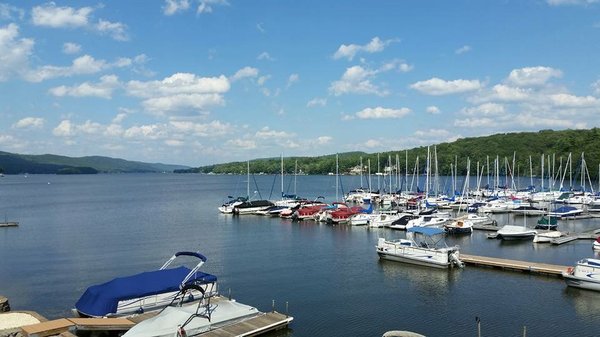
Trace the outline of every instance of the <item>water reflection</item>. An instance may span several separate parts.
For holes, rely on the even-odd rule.
[[[394,283],[407,281],[412,290],[424,296],[435,297],[442,297],[447,294],[451,285],[459,279],[461,271],[456,269],[441,269],[395,262],[396,261],[379,260],[379,265],[383,273],[385,280]]]
[[[600,293],[594,291],[570,287],[565,286],[564,293],[565,298],[572,301],[574,305],[577,315],[585,319],[589,319],[596,320],[598,312],[600,312]]]

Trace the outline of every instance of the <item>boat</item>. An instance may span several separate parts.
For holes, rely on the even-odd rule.
[[[226,214],[232,214],[233,212],[234,207],[239,205],[248,200],[246,197],[242,197],[234,198],[231,196],[229,196],[229,200],[226,202],[221,205],[223,206],[218,207],[218,209],[221,213]]]
[[[562,272],[563,278],[568,286],[591,290],[600,291],[600,260],[589,258],[578,261],[575,267],[570,267],[565,271]]]
[[[593,246],[592,246],[594,250],[600,250],[600,237],[599,237],[593,242]]]
[[[542,215],[547,213],[548,212],[544,210],[530,205],[523,205],[518,207],[511,210],[509,211],[516,215],[531,216]]]
[[[497,238],[504,240],[527,240],[535,238],[536,230],[530,229],[524,226],[505,225],[497,231]]]
[[[233,207],[233,214],[238,215],[249,214],[253,214],[257,212],[268,208],[275,205],[271,201],[267,200],[249,200],[244,202]]]
[[[449,234],[471,234],[473,231],[473,224],[471,221],[462,219],[457,219],[448,223],[444,224],[444,226],[443,226]]]
[[[377,228],[388,227],[392,225],[396,220],[400,219],[401,216],[399,214],[387,213],[378,213],[380,214],[376,214],[374,218],[370,220],[369,227],[372,228]]]
[[[77,314],[83,317],[116,317],[133,315],[161,309],[172,303],[183,288],[190,285],[201,288],[205,295],[216,293],[216,276],[198,271],[206,261],[206,257],[198,252],[185,252],[178,252],[165,262],[160,269],[129,276],[116,278],[105,283],[91,286],[86,290],[76,303],[75,308]],[[179,256],[193,257],[200,260],[196,266],[191,269],[184,266],[168,268]],[[186,297],[181,299],[182,302],[190,302],[203,295],[199,291],[191,291]]]
[[[558,222],[556,218],[542,216],[537,222],[535,229],[548,230],[556,230],[558,226]]]
[[[400,218],[391,223],[389,226],[390,229],[403,230],[405,230],[407,225],[410,220],[416,219],[420,216],[416,215],[407,213],[401,213]]]
[[[563,206],[558,208],[551,212],[546,213],[552,217],[560,217],[558,218],[567,217],[571,217],[579,215],[584,211],[582,210],[572,206]]]
[[[463,268],[464,264],[460,259],[459,246],[447,247],[444,242],[442,245],[445,232],[443,229],[428,227],[412,227],[407,230],[407,239],[402,239],[389,241],[384,238],[379,238],[376,248],[377,253],[380,259],[395,261],[437,268],[447,268],[455,266]],[[418,243],[414,239],[418,237],[422,238]]]
[[[562,236],[562,233],[558,231],[554,230],[548,230],[544,231],[537,231],[534,237],[533,242],[536,243],[549,243],[554,239],[556,239]]]
[[[440,217],[435,214],[430,215],[422,215],[414,219],[409,221],[406,226],[406,229],[413,227],[440,227],[444,225],[449,219],[448,217]]]

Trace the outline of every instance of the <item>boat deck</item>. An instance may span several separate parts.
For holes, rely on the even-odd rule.
[[[554,265],[550,264],[523,261],[489,257],[470,255],[464,254],[460,254],[460,258],[465,264],[479,266],[497,268],[507,270],[518,271],[536,274],[550,275],[555,276],[562,277],[562,272],[567,270],[569,266]]]

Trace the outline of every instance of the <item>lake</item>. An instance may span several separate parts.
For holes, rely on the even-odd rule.
[[[411,330],[430,336],[476,336],[476,316],[481,319],[482,336],[520,336],[525,325],[529,336],[595,336],[600,330],[600,293],[568,288],[561,279],[468,266],[464,269],[440,270],[379,260],[375,248],[378,237],[402,238],[405,232],[342,225],[334,226],[266,217],[221,215],[216,209],[227,197],[246,194],[246,177],[233,175],[107,174],[83,176],[33,175],[0,177],[0,216],[20,223],[19,228],[0,228],[0,294],[8,297],[13,310],[34,310],[50,319],[71,315],[70,310],[86,287],[115,278],[157,268],[177,250],[198,250],[209,258],[202,270],[218,276],[220,292],[264,311],[271,310],[273,300],[278,311],[285,312],[286,301],[294,320],[290,327],[276,335],[296,336],[381,336],[386,330]],[[448,244],[459,244],[463,253],[573,266],[578,259],[595,256],[590,241],[581,240],[559,246],[526,242],[508,243],[487,239],[484,232],[476,231],[470,236],[446,238]],[[335,198],[335,176],[297,176],[297,194],[310,199],[323,195],[330,202]],[[251,195],[278,198],[282,184],[271,175],[252,178]],[[559,229],[578,230],[600,228],[600,220],[560,222]],[[359,187],[358,177],[344,176],[342,180],[344,189]],[[497,218],[500,224],[522,222],[524,218],[502,215]],[[287,193],[293,192],[294,184],[288,176],[284,185]]]

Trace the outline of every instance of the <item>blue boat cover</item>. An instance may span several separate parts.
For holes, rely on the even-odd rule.
[[[421,234],[425,235],[430,236],[441,234],[446,232],[443,229],[431,227],[420,227],[416,226],[408,229],[407,231]]]
[[[75,306],[80,313],[90,316],[95,316],[99,317],[108,315],[117,311],[118,301],[127,300],[169,292],[179,291],[181,283],[191,270],[185,266],[181,266],[176,268],[146,272],[126,277],[117,278],[105,283],[89,287],[77,302]],[[187,283],[197,282],[202,284],[216,282],[217,277],[213,275],[197,271]]]
[[[556,209],[555,209],[554,213],[564,213],[572,211],[577,209],[576,207],[568,206],[563,206]]]

